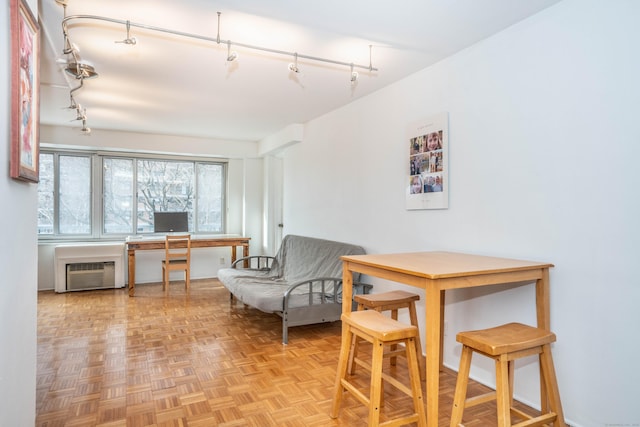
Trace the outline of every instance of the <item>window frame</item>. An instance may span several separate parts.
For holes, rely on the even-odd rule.
[[[192,213],[192,220],[189,233],[196,235],[223,235],[227,233],[228,185],[228,159],[213,158],[204,156],[188,156],[129,152],[121,151],[87,150],[48,147],[41,147],[40,154],[53,154],[53,213],[54,217],[52,234],[37,234],[38,241],[99,240],[122,240],[130,236],[153,236],[153,232],[138,232],[137,223],[138,219],[137,202],[138,187],[137,178],[137,160],[160,161],[191,162],[194,168],[193,186],[194,190]],[[59,199],[60,177],[59,157],[64,155],[89,157],[91,170],[91,193],[90,208],[91,232],[87,234],[60,234],[59,227]],[[104,220],[104,161],[106,159],[128,159],[133,161],[132,204],[132,233],[105,233]],[[214,165],[222,167],[221,197],[221,220],[222,230],[218,232],[198,230],[198,164]]]

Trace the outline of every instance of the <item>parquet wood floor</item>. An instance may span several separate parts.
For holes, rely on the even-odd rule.
[[[215,279],[192,281],[190,292],[185,292],[183,282],[172,282],[168,297],[164,295],[160,283],[136,286],[136,297],[130,298],[125,289],[92,291],[57,294],[51,291],[40,292],[38,300],[38,335],[36,427],[97,426],[101,427],[186,426],[190,427],[233,426],[366,426],[367,410],[352,397],[345,395],[339,419],[333,420],[329,416],[341,334],[339,322],[290,328],[289,345],[281,344],[281,318],[230,301],[228,292]],[[440,426],[448,426],[456,373],[446,369],[441,375],[441,408]],[[490,404],[464,412],[467,427],[496,425],[495,406]],[[411,409],[411,399],[387,386],[383,414],[392,416]],[[407,373],[403,362],[393,368],[401,375]],[[482,392],[484,387],[473,382],[470,392]],[[362,389],[368,389],[367,379],[362,372]]]

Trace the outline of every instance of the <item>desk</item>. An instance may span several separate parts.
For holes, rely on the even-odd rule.
[[[199,238],[196,236],[192,236],[191,244],[191,248],[231,247],[231,262],[236,262],[236,247],[243,246],[243,257],[249,256],[249,242],[250,238],[244,237],[227,237],[211,238],[207,237]],[[135,292],[135,252],[139,250],[156,250],[160,249],[164,250],[165,246],[165,239],[141,239],[139,240],[133,240],[126,242],[127,246],[128,260],[128,270],[129,296],[134,296]]]
[[[426,333],[426,388],[427,426],[438,427],[439,381],[439,373],[442,363],[443,330],[444,324],[444,290],[513,283],[536,282],[536,310],[538,327],[550,330],[549,283],[549,269],[553,264],[446,252],[418,252],[416,253],[381,254],[342,256],[343,264],[343,312],[349,312],[351,308],[353,273],[356,272],[425,289]]]

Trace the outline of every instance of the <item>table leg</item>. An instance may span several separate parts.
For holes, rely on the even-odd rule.
[[[245,258],[249,256],[249,245],[247,244],[245,245],[243,245],[243,257]],[[249,261],[247,260],[244,261],[244,266],[245,268],[249,268]]]
[[[542,277],[536,281],[536,303],[537,325],[538,327],[546,330],[550,330],[550,301],[549,268],[542,269]]]
[[[349,269],[349,265],[347,261],[343,261],[343,270],[342,293],[342,313],[346,313],[350,312],[352,307],[353,285],[353,273]]]
[[[549,268],[543,269],[541,278],[536,281],[536,303],[537,325],[540,328],[550,330],[550,301]],[[549,411],[549,405],[543,373],[541,365],[540,368],[540,384],[541,410],[543,413]]]
[[[425,325],[426,331],[426,379],[427,427],[438,427],[439,377],[442,353],[442,336],[441,332],[443,327],[442,321],[443,311],[442,305],[444,293],[433,284],[427,284],[426,289],[425,303],[426,321]]]
[[[441,372],[444,366],[443,361],[444,337],[444,317],[445,311],[444,313],[445,301],[445,291],[440,291],[440,333],[439,331],[440,337],[440,341],[439,364],[439,368]]]
[[[135,249],[128,249],[128,281],[129,297],[133,297],[135,293]]]

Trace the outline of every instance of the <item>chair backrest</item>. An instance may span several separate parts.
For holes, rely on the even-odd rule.
[[[169,262],[174,262],[180,260],[184,260],[185,263],[190,264],[191,237],[188,233],[184,235],[165,235],[165,260]]]

